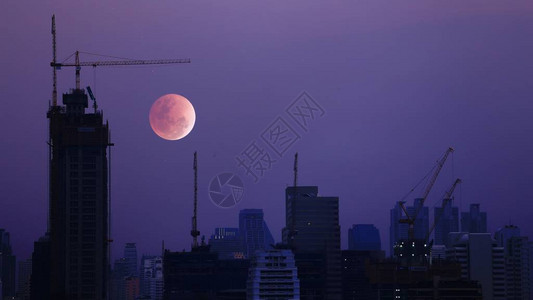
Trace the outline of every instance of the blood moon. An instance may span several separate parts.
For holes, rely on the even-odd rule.
[[[166,94],[157,99],[153,104],[150,110],[149,117],[150,124],[154,132],[163,139],[170,140],[178,140],[183,138],[191,132],[194,126],[196,117],[195,111],[193,106],[187,98],[177,94]]]

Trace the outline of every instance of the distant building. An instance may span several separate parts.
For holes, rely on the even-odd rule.
[[[381,251],[381,240],[379,230],[372,224],[357,224],[352,226],[352,228],[348,229],[348,250],[369,251]]]
[[[434,230],[434,245],[445,245],[447,237],[450,232],[459,232],[459,211],[458,207],[452,206],[452,199],[444,199],[445,202],[444,207],[434,207],[434,219],[437,220]]]
[[[293,253],[288,249],[273,249],[269,250],[257,250],[251,262],[247,284],[247,300],[272,299],[283,299],[300,300],[300,289],[298,276]]]
[[[210,237],[209,241],[210,251],[213,252],[218,253],[218,259],[235,259],[244,258],[244,252],[243,241],[240,236],[238,228],[215,228],[215,233]]]
[[[408,231],[409,227],[407,223],[400,224],[398,220],[407,218],[398,201],[390,212],[390,251],[391,257],[394,253],[394,246],[399,240],[408,240]],[[414,225],[414,239],[425,240],[429,229],[429,210],[427,206],[421,207],[423,199],[417,197],[414,201],[414,205],[406,207],[407,210],[410,216],[413,216],[418,209],[418,213]]]
[[[342,295],[341,276],[341,262],[339,212],[339,198],[318,196],[318,186],[286,187],[286,225],[282,232],[283,244],[287,245],[294,251],[300,284],[300,296],[304,299],[323,299],[327,294],[328,299],[341,299]]]
[[[126,243],[124,249],[124,257],[127,263],[127,272],[128,276],[138,277],[138,260],[136,244],[134,243]]]
[[[125,278],[124,277],[125,296],[125,300],[136,300],[139,295],[140,291],[139,282],[139,278],[137,277],[129,276]]]
[[[508,225],[499,229],[495,234],[495,238],[499,246],[504,248],[505,252],[506,289],[506,299],[531,299],[533,295],[531,293],[532,286],[531,277],[531,261],[530,244],[528,237],[520,236],[520,229],[516,226]]]
[[[129,275],[130,268],[129,263],[125,258],[121,258],[114,261],[114,266],[112,276],[112,285],[111,289],[112,291],[112,299],[117,300],[126,300],[126,284],[125,280]]]
[[[20,261],[18,263],[18,272],[17,295],[17,300],[30,300],[30,282],[32,270],[32,262],[31,258],[26,260]]]
[[[459,239],[455,239],[446,252],[447,259],[460,263],[461,267],[461,277],[465,279],[478,281],[482,287],[483,299],[506,299],[505,280],[505,256],[503,247],[499,247],[496,241],[492,239],[489,233],[462,233]]]
[[[487,216],[486,212],[481,212],[480,208],[480,204],[471,204],[470,207],[469,212],[461,212],[461,232],[478,233],[487,233]]]
[[[244,253],[247,258],[251,258],[254,254],[256,250],[264,250],[272,248],[271,245],[275,243],[267,225],[264,220],[263,209],[242,209],[239,214],[239,231],[244,249]]]
[[[16,265],[16,258],[13,254],[10,242],[10,235],[5,229],[0,229],[0,281],[2,284],[2,294],[4,298],[9,297],[14,297],[16,293],[15,279]]]
[[[140,287],[141,296],[151,297],[148,299],[155,300],[163,300],[163,260],[161,256],[149,256],[143,255],[141,259]]]

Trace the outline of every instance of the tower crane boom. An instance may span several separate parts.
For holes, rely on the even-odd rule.
[[[442,158],[438,162],[435,170],[427,185],[425,190],[421,198],[419,206],[415,208],[415,212],[412,216],[408,214],[406,207],[404,205],[405,201],[400,201],[399,204],[406,215],[406,219],[400,219],[399,222],[402,223],[406,223],[409,225],[408,232],[408,236],[410,240],[414,240],[414,224],[419,212],[423,207],[424,203],[432,188],[449,154],[455,150],[451,147],[449,147]]]

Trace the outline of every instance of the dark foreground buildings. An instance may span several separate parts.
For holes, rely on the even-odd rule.
[[[282,231],[283,244],[287,245],[294,252],[300,286],[300,293],[301,299],[342,299],[341,272],[340,232],[339,219],[339,197],[324,197],[318,196],[318,186],[299,186],[286,188],[286,226]]]
[[[108,278],[109,262],[108,253],[109,243],[108,226],[109,222],[108,183],[108,163],[107,152],[110,145],[108,124],[103,122],[102,111],[84,112],[88,105],[88,96],[83,89],[75,89],[63,96],[63,106],[51,106],[47,114],[50,121],[49,134],[50,157],[49,218],[47,236],[35,243],[32,283],[32,299],[108,299]]]

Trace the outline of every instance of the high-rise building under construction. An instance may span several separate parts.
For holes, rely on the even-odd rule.
[[[84,90],[77,88],[62,96],[64,106],[52,105],[48,111],[49,125],[50,166],[49,209],[50,265],[50,299],[107,299],[109,233],[108,164],[109,129],[108,124],[103,122],[103,113],[95,109],[91,114],[84,111],[88,106],[88,97]]]

